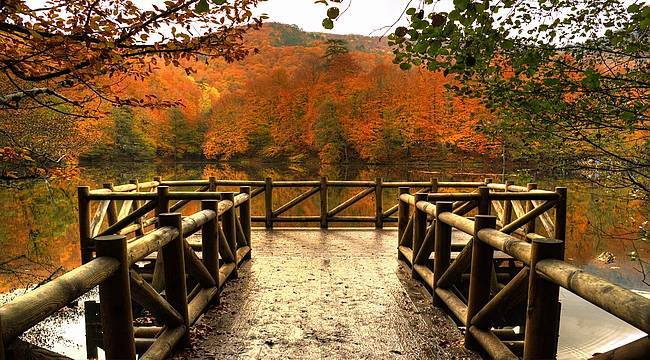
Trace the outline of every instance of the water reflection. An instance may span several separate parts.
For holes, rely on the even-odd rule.
[[[80,264],[77,235],[76,186],[82,183],[97,188],[104,182],[125,183],[134,178],[147,180],[159,175],[166,179],[183,179],[215,177],[222,179],[262,179],[268,176],[278,179],[315,179],[323,175],[335,180],[354,180],[381,177],[392,180],[426,180],[433,176],[423,171],[439,172],[438,178],[449,180],[482,180],[484,174],[495,173],[499,167],[488,162],[439,162],[430,164],[373,166],[358,164],[343,166],[326,165],[319,167],[315,161],[304,164],[271,164],[249,163],[226,164],[184,163],[119,163],[86,165],[81,167],[78,179],[26,184],[17,189],[0,188],[0,245],[3,251],[0,255],[0,293],[39,282],[58,269],[68,270]],[[548,179],[519,173],[507,176],[521,184],[536,180],[542,188],[569,186],[567,241],[567,260],[609,280],[629,288],[650,290],[650,286],[644,275],[649,269],[647,262],[650,245],[647,239],[648,206],[639,200],[629,199],[624,191],[610,191],[576,179]],[[372,197],[368,197],[346,211],[350,215],[372,215],[374,211]],[[289,211],[286,215],[318,214],[318,196]],[[289,200],[306,189],[275,189],[276,204]],[[330,205],[354,194],[359,189],[330,189]],[[384,192],[384,203],[386,208],[395,203],[396,189]],[[253,201],[253,214],[263,214],[262,196]],[[611,264],[596,260],[599,255],[607,252],[611,253]],[[474,175],[457,175],[468,172]]]
[[[121,163],[85,165],[81,167],[78,179],[24,184],[19,188],[0,188],[0,247],[0,294],[0,303],[4,303],[12,296],[22,293],[21,289],[7,294],[11,289],[20,289],[39,283],[58,270],[65,271],[78,266],[79,260],[76,196],[76,186],[82,184],[97,187],[106,182],[125,183],[134,178],[149,180],[159,175],[166,179],[188,179],[215,176],[220,179],[262,179],[268,176],[278,179],[294,180],[313,179],[325,175],[334,180],[355,180],[382,177],[388,180],[426,180],[434,176],[446,180],[482,180],[485,174],[498,172],[499,166],[484,162],[443,162],[415,165],[372,166],[357,164],[346,166],[318,166],[317,161],[304,164],[265,164],[251,163],[229,164],[179,163]],[[585,181],[569,178],[549,179],[529,174],[515,173],[506,176],[520,184],[536,180],[542,189],[566,185],[569,189],[566,259],[590,272],[628,288],[650,291],[645,275],[650,269],[646,261],[650,256],[650,244],[647,239],[648,206],[639,200],[630,199],[623,190],[611,191],[596,187]],[[562,319],[559,358],[586,357],[594,352],[607,350],[640,336],[636,330],[582,300],[563,292]],[[85,354],[83,343],[79,344],[79,334],[84,334],[82,310],[68,310],[68,322],[42,323],[39,328],[60,328],[56,333],[63,341],[52,341],[52,349],[74,355]],[[319,212],[318,196],[289,211],[286,215],[313,215]],[[374,215],[374,203],[371,196],[345,211],[350,215]],[[330,189],[330,207],[355,193],[359,189]],[[277,189],[274,193],[277,205],[294,197],[306,189]],[[253,215],[263,215],[263,198],[258,196],[253,203]],[[385,192],[384,204],[386,208],[395,203],[396,189]],[[597,260],[598,255],[609,252],[613,257],[605,257],[610,263]],[[70,339],[78,340],[75,346],[65,345]],[[424,171],[440,172],[440,175],[430,175]],[[584,329],[592,329],[591,334],[584,335]],[[197,210],[199,205],[186,211]]]
[[[646,334],[590,303],[561,288],[560,294],[561,308],[560,337],[558,347],[558,359],[586,359],[597,353],[609,351],[646,336]],[[643,292],[642,295],[650,298],[650,293]]]

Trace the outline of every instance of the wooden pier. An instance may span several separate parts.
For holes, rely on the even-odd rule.
[[[445,357],[435,342],[449,322],[418,328],[418,313],[440,318],[443,310],[453,317],[459,329],[457,340],[471,351],[462,356],[481,356],[499,359],[547,359],[556,357],[559,322],[559,287],[565,288],[646,333],[650,332],[650,300],[563,262],[567,189],[541,190],[535,185],[495,184],[489,178],[481,182],[403,181],[331,181],[324,177],[316,181],[247,181],[218,179],[169,181],[158,178],[147,182],[132,181],[125,185],[105,184],[102,189],[78,188],[81,266],[0,307],[0,359],[13,357],[25,344],[17,338],[28,329],[99,285],[99,312],[87,306],[86,313],[99,313],[98,328],[88,325],[88,357],[96,356],[97,344],[112,359],[160,359],[186,350],[190,343],[206,354],[226,354],[228,350],[217,334],[208,334],[207,340],[194,339],[192,329],[203,314],[221,324],[237,322],[246,298],[241,286],[259,286],[254,282],[237,280],[271,265],[286,281],[287,291],[313,292],[313,287],[297,284],[290,272],[306,271],[324,258],[336,269],[341,287],[354,280],[357,290],[382,303],[378,310],[395,309],[389,322],[379,320],[385,314],[377,312],[370,328],[380,336],[383,328],[402,323],[397,339],[426,342],[385,348],[373,346],[351,348],[338,354],[347,357],[382,357],[392,351],[427,357]],[[308,223],[325,230],[335,224],[373,225],[379,230],[389,223],[398,223],[391,257],[378,250],[385,247],[366,241],[348,245],[338,242],[328,251],[317,251],[327,240],[315,244],[304,237],[281,240],[290,235],[273,227],[277,224]],[[376,288],[399,289],[401,285],[406,294],[421,285],[428,290],[427,312],[412,306],[393,307]],[[645,358],[650,350],[648,336],[609,353],[595,356],[600,359]],[[361,216],[344,215],[345,210],[367,197],[374,197],[374,213]],[[320,205],[317,214],[290,216],[285,213],[317,195]],[[338,204],[328,203],[331,188],[357,188],[359,192]],[[275,205],[274,188],[302,188],[304,193]],[[347,301],[334,306],[330,315],[336,323],[337,312],[359,314],[364,304],[344,305]],[[267,236],[283,236],[273,243],[260,241],[260,260],[251,250],[260,231]],[[325,298],[306,295],[305,312],[322,307]],[[264,214],[252,214],[252,199],[264,193]],[[384,204],[384,191],[397,192],[393,204]],[[300,259],[291,263],[291,246],[303,248],[302,252],[292,253]],[[239,311],[218,312],[231,301]],[[201,209],[189,214],[190,204],[199,202]],[[265,230],[251,230],[254,223],[264,224]],[[407,301],[405,296],[392,296],[393,301]],[[268,247],[278,249],[269,257]],[[280,317],[273,326],[283,327]],[[312,354],[324,354],[315,347]],[[389,263],[378,265],[377,258]]]

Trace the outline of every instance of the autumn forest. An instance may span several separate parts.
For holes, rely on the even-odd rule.
[[[464,351],[487,350],[479,356],[570,359],[598,357],[617,343],[639,335],[648,349],[650,273],[650,4],[642,0],[150,0],[0,0],[0,273],[0,360],[26,348],[60,353],[71,358],[166,358],[176,346],[180,358],[224,357],[211,351],[248,356],[293,358],[308,358],[331,354],[337,358],[384,358],[414,354],[422,358],[468,358]],[[242,328],[242,335],[220,325]],[[410,344],[427,347],[410,351]]]
[[[100,117],[92,120],[66,119],[43,110],[41,115],[57,118],[56,137],[52,137],[52,128],[26,128],[31,116],[26,116],[24,123],[5,129],[20,138],[33,133],[50,134],[49,144],[58,147],[53,157],[66,156],[68,162],[76,161],[73,154],[79,154],[80,161],[116,159],[143,159],[148,158],[229,160],[256,157],[269,160],[280,159],[302,162],[307,156],[318,157],[325,163],[358,160],[376,163],[412,156],[428,156],[431,150],[471,154],[488,154],[494,145],[475,129],[476,124],[490,115],[474,100],[457,98],[446,87],[449,83],[441,73],[417,69],[403,71],[392,63],[392,55],[384,39],[359,36],[330,36],[304,32],[294,26],[271,23],[247,35],[249,41],[259,46],[259,53],[238,62],[212,61],[208,64],[197,60],[189,64],[197,73],[188,74],[178,66],[160,64],[150,77],[141,80],[129,78],[112,85],[118,96],[142,98],[164,97],[178,102],[172,106],[150,108],[146,107],[114,106],[106,108]]]

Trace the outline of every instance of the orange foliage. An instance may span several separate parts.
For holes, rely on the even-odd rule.
[[[202,140],[203,155],[208,158],[227,159],[239,156],[268,157],[318,155],[324,162],[358,158],[369,161],[384,161],[397,156],[430,156],[435,149],[455,149],[483,155],[491,150],[488,140],[475,132],[474,124],[490,115],[476,102],[456,98],[444,88],[447,81],[443,75],[422,70],[403,71],[391,62],[390,50],[376,38],[350,37],[349,51],[326,56],[327,44],[321,35],[308,34],[283,25],[271,24],[266,30],[248,35],[250,40],[261,52],[236,63],[213,61],[208,65],[197,62],[190,64],[198,72],[190,76],[178,68],[163,65],[146,81],[128,81],[118,84],[128,96],[155,96],[181,101],[180,113],[190,127],[205,123],[207,129]],[[169,140],[163,133],[168,130],[172,115],[168,109],[137,109],[137,113],[143,120],[144,133],[159,150]]]

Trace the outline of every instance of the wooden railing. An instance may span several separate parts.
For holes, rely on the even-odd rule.
[[[422,182],[349,181],[294,181],[198,180],[166,181],[157,178],[151,182],[120,185],[105,184],[103,189],[78,188],[79,225],[82,266],[0,307],[0,359],[11,352],[19,335],[99,285],[101,327],[100,344],[109,359],[136,358],[154,359],[166,357],[176,346],[188,343],[189,329],[209,304],[216,300],[226,280],[237,276],[238,266],[251,255],[251,223],[256,220],[271,229],[275,223],[298,222],[315,223],[326,229],[330,222],[372,223],[379,229],[387,222],[398,221],[398,256],[409,266],[413,276],[428,286],[435,304],[447,307],[466,331],[466,345],[500,359],[522,356],[526,359],[552,358],[556,355],[559,323],[558,288],[563,287],[647,333],[650,328],[650,300],[585,272],[563,261],[566,226],[566,189],[538,190],[534,183],[522,188],[511,183],[495,184],[490,179],[480,182],[443,182],[435,179]],[[320,213],[311,215],[289,217],[284,213],[316,195],[320,195]],[[340,213],[371,194],[374,198],[374,213],[363,216],[345,216]],[[303,193],[279,206],[274,206],[273,188],[307,188]],[[358,193],[332,206],[328,202],[330,188],[359,188]],[[616,350],[618,354],[643,355],[650,345],[647,337]],[[155,322],[150,326],[133,326],[140,307],[154,314]],[[264,216],[251,216],[253,198],[264,193]],[[398,188],[397,204],[385,208],[382,199],[387,188]],[[201,210],[184,217],[178,212],[194,201],[201,201]],[[218,187],[240,187],[238,192],[218,192]],[[188,241],[188,237],[201,230],[201,241]]]
[[[523,187],[507,184],[493,184],[486,180],[485,185],[470,193],[417,193],[411,195],[408,188],[401,188],[399,198],[399,244],[398,255],[411,269],[413,277],[423,282],[431,293],[434,304],[448,308],[461,327],[465,327],[465,344],[468,348],[484,351],[494,359],[551,359],[556,358],[560,317],[559,286],[566,289],[646,333],[650,332],[650,300],[580,269],[563,261],[566,226],[566,188],[557,188],[553,191],[537,190],[534,184]],[[650,342],[647,337],[595,358],[641,358],[648,355]],[[470,238],[466,244],[457,240]],[[513,331],[517,326],[524,331]],[[475,216],[465,216],[473,211]]]
[[[142,359],[163,359],[179,344],[188,345],[190,327],[211,302],[215,301],[227,280],[237,276],[237,268],[250,254],[250,188],[242,188],[239,194],[228,192],[214,192],[209,186],[196,192],[170,192],[168,187],[156,181],[142,184],[135,183],[90,191],[88,187],[78,187],[82,262],[81,266],[26,294],[0,307],[0,359],[13,357],[12,349],[19,335],[97,286],[99,290],[102,336],[102,347],[108,359],[136,359],[136,352]],[[134,309],[136,304],[154,314],[155,326],[134,326]],[[201,210],[184,218],[177,211],[195,199],[201,201]],[[153,263],[153,275],[141,271],[144,267],[133,265],[144,262]],[[201,230],[201,242],[191,243],[186,238]],[[202,259],[195,253],[194,248],[202,250]],[[160,273],[160,282],[156,285],[156,272]],[[96,202],[95,211],[91,219],[91,211]]]
[[[330,223],[373,223],[376,228],[383,228],[384,223],[391,222],[397,222],[397,218],[393,216],[398,210],[398,202],[387,208],[383,204],[383,194],[386,189],[404,187],[418,188],[423,191],[435,192],[442,188],[477,187],[485,184],[482,182],[438,182],[436,178],[426,181],[386,182],[381,178],[377,178],[373,181],[333,181],[324,176],[318,181],[275,181],[269,177],[263,181],[245,180],[217,180],[213,178],[206,180],[160,181],[160,185],[175,186],[208,186],[212,184],[223,187],[242,186],[251,186],[251,199],[264,193],[264,216],[252,216],[252,222],[263,223],[266,228],[273,228],[275,223],[309,223],[320,224],[320,228],[328,228]],[[318,196],[321,210],[315,214],[296,216],[288,216],[284,214],[314,196]],[[361,216],[341,215],[343,211],[369,196],[373,196],[374,206],[374,213]],[[307,190],[290,200],[279,205],[275,203],[274,190],[280,188],[302,188]],[[359,189],[360,191],[347,199],[337,204],[330,204],[330,196],[328,190],[334,188],[344,188]]]

